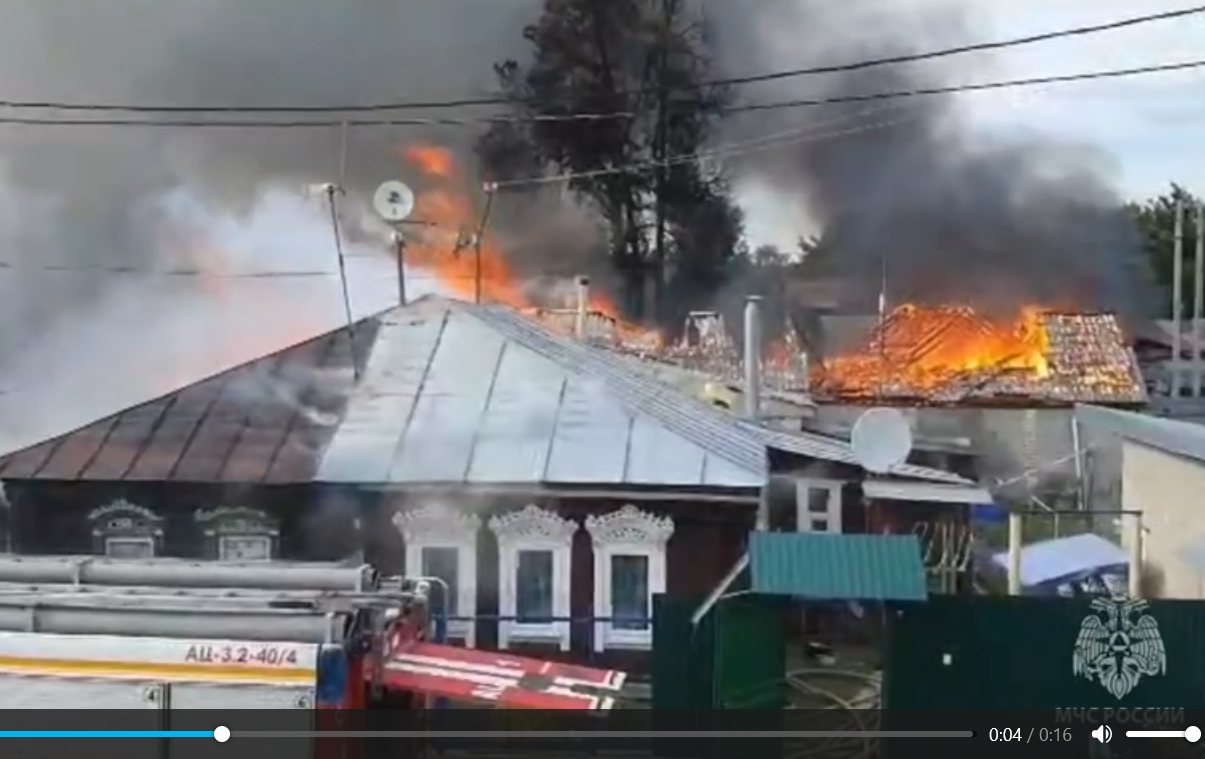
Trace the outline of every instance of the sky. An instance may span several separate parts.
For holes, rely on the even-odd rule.
[[[345,319],[329,226],[321,206],[291,193],[269,196],[240,221],[213,217],[182,198],[169,199],[172,213],[207,231],[198,244],[219,252],[225,269],[236,271],[290,270],[323,275],[197,282],[167,278],[111,287],[98,307],[63,324],[20,360],[18,369],[0,378],[0,454],[25,447],[236,365],[339,326]],[[984,129],[1044,133],[1099,152],[1123,197],[1142,197],[1162,191],[1173,180],[1205,193],[1205,70],[1116,80],[964,95],[961,102],[968,118]],[[1064,73],[1155,64],[1200,57],[1205,33],[1204,16],[1075,39],[1067,39],[985,55],[967,81]],[[1181,6],[1170,0],[953,0],[967,3],[989,38],[998,39],[1111,20]],[[396,274],[393,263],[377,248],[350,246],[349,281],[354,314],[359,317],[388,308],[396,302]],[[751,244],[770,242],[789,247],[798,235],[814,232],[804,209],[784,207],[757,187],[743,186],[739,196],[747,212]],[[411,272],[408,291],[413,297],[439,288],[420,272]],[[0,276],[57,276],[68,289],[72,275],[43,275],[0,271]],[[904,0],[915,4],[952,0]]]
[[[1143,197],[1163,192],[1172,180],[1205,194],[1205,68],[1119,79],[963,94],[960,99],[969,119],[986,129],[1043,133],[1099,151],[1111,169],[1119,191],[1128,198]],[[1205,15],[967,56],[974,69],[987,64],[987,73],[976,69],[966,77],[967,82],[1077,73],[1094,70],[1138,67],[1201,58],[1205,49]],[[961,0],[981,29],[991,29],[990,39],[1007,39],[1059,29],[1103,23],[1123,18],[1189,6],[1175,0]],[[799,209],[784,207],[759,187],[742,187],[751,241],[790,247],[799,235],[816,231]],[[905,0],[912,6],[947,0]]]

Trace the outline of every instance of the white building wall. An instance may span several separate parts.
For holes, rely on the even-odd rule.
[[[1144,573],[1149,579],[1143,584],[1151,598],[1205,599],[1205,579],[1185,563],[1181,555],[1186,549],[1205,540],[1205,464],[1159,451],[1127,440],[1123,444],[1122,479],[1122,502],[1124,510],[1140,512],[1143,520],[1145,539],[1144,551],[1146,567]]]

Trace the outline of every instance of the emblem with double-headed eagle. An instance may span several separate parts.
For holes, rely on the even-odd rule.
[[[1114,598],[1092,600],[1091,607],[1095,613],[1086,617],[1081,624],[1073,653],[1073,674],[1098,683],[1120,700],[1135,688],[1143,678],[1166,674],[1166,652],[1157,621],[1145,612],[1149,603],[1140,599]]]

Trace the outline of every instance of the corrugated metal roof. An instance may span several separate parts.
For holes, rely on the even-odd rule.
[[[983,505],[993,504],[992,494],[987,490],[978,486],[931,482],[875,479],[862,481],[862,493],[869,498],[929,503],[945,503]]]
[[[0,458],[0,479],[23,479],[261,483],[311,482],[320,453],[333,433],[353,383],[352,354],[346,330],[339,330],[207,379],[171,394],[109,416],[83,428]],[[377,324],[371,318],[356,325],[357,358],[364,358]]]
[[[439,484],[561,484],[759,487],[765,479],[765,448],[717,412],[587,346],[549,333],[511,309],[499,306],[476,306],[432,297],[384,315],[373,353],[343,422],[326,452],[316,479],[328,482]]]
[[[753,532],[748,539],[752,588],[754,593],[834,600],[916,601],[927,599],[927,586],[919,539],[913,535],[881,535],[763,532]]]
[[[1205,462],[1205,425],[1157,417],[1151,415],[1089,405],[1078,405],[1074,411],[1080,423],[1151,447],[1198,461]]]
[[[806,432],[793,432],[758,426],[742,421],[738,422],[769,447],[807,457],[855,466],[859,465],[851,447],[846,441]],[[964,485],[975,485],[973,481],[950,472],[911,464],[901,464],[891,469],[890,474],[902,477]]]

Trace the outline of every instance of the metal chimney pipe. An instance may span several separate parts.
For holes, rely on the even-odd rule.
[[[401,230],[393,232],[393,238],[396,248],[396,256],[398,287],[399,304],[403,306],[407,305],[406,285],[404,260],[406,242]]]
[[[1185,209],[1182,198],[1177,197],[1175,204],[1172,290],[1172,324],[1173,328],[1172,343],[1172,354],[1171,394],[1172,398],[1180,398],[1180,370],[1182,359],[1182,294],[1183,268],[1183,241]]]
[[[744,377],[745,381],[744,396],[746,417],[753,421],[759,421],[761,414],[762,366],[761,358],[762,350],[762,333],[760,307],[762,299],[760,296],[749,296],[746,303],[744,319]]]
[[[587,328],[589,309],[589,277],[580,276],[576,279],[577,293],[576,312],[575,316],[574,333],[577,340],[585,341],[587,337]]]
[[[1192,334],[1193,344],[1193,379],[1194,385],[1192,395],[1198,398],[1202,393],[1202,381],[1205,374],[1200,347],[1202,338],[1202,320],[1205,316],[1205,203],[1198,202],[1196,209],[1194,272],[1194,286],[1195,284]]]
[[[1007,565],[1007,587],[1009,595],[1018,596],[1023,593],[1023,586],[1021,574],[1022,558],[1024,517],[1020,512],[1010,511],[1008,522]]]

